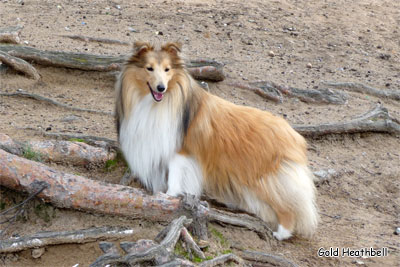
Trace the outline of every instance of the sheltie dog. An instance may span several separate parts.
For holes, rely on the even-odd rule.
[[[134,53],[126,62],[116,84],[116,120],[121,148],[133,175],[138,178],[145,187],[154,193],[163,192],[172,196],[191,194],[199,197],[203,192],[228,206],[244,210],[256,215],[276,228],[274,235],[278,240],[290,238],[293,232],[310,238],[318,223],[313,177],[307,166],[306,141],[284,119],[254,108],[236,105],[209,93],[202,89],[185,68],[184,62],[180,55],[181,43],[167,43],[158,49],[147,42],[135,42]]]

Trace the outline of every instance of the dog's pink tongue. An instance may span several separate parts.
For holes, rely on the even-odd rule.
[[[158,101],[162,100],[163,96],[163,94],[158,92],[156,92],[152,91],[154,92],[154,96],[157,101]]]

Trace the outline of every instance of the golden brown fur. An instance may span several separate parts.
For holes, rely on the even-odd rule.
[[[149,92],[146,83],[152,80],[145,68],[146,64],[157,63],[171,68],[168,79],[168,90],[163,101],[153,105],[165,105],[172,109],[179,123],[180,134],[176,153],[194,158],[201,168],[205,193],[223,202],[255,213],[263,219],[282,226],[290,232],[295,231],[309,237],[316,227],[318,219],[315,203],[315,190],[312,180],[312,176],[307,168],[306,145],[304,138],[300,135],[283,119],[275,116],[270,113],[253,108],[236,105],[206,92],[194,81],[183,67],[183,63],[178,54],[181,45],[170,43],[158,50],[146,43],[137,43],[134,54],[127,63],[117,85],[117,119],[120,124],[129,117],[130,112]],[[288,238],[290,234],[282,238],[277,234],[278,239]]]

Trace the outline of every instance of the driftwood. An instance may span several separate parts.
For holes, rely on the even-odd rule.
[[[63,37],[69,38],[74,40],[78,40],[86,42],[96,42],[108,44],[128,45],[130,45],[130,43],[112,39],[103,38],[91,37],[79,35],[60,35]]]
[[[90,71],[106,71],[104,72],[120,70],[121,66],[126,59],[126,56],[108,56],[78,53],[54,51],[47,51],[25,46],[20,46],[8,44],[0,44],[0,50],[16,57],[26,60],[33,61],[38,64],[49,66],[69,68]],[[220,81],[224,79],[224,75],[222,70],[223,64],[210,60],[191,60],[186,63],[189,72],[194,74],[195,79],[215,81]]]
[[[95,166],[104,164],[109,160],[116,158],[116,152],[110,152],[109,149],[101,147],[95,147],[82,142],[60,141],[55,140],[37,141],[30,141],[23,143],[12,140],[10,137],[4,134],[0,133],[0,148],[11,153],[21,156],[29,154],[33,156],[38,156],[37,160],[43,161],[62,162],[66,162],[73,165],[82,166],[95,165]]]
[[[21,40],[20,39],[19,34],[23,27],[19,26],[10,26],[12,27],[0,28],[0,43],[6,43],[19,44]]]
[[[162,193],[154,195],[149,195],[143,190],[116,184],[109,184],[79,176],[58,171],[38,162],[31,161],[0,150],[0,185],[17,191],[32,192],[40,185],[47,185],[46,189],[39,195],[44,201],[51,202],[54,206],[62,208],[69,208],[105,214],[125,216],[163,222],[169,222],[178,216],[185,215],[195,218],[201,217],[206,220],[248,228],[255,231],[270,231],[262,220],[247,215],[235,214],[220,211],[210,208],[199,201],[194,205]],[[263,235],[272,235],[264,232]]]
[[[10,93],[6,92],[1,92],[0,90],[0,96],[19,97],[29,98],[33,99],[61,107],[67,109],[75,111],[79,111],[93,113],[108,115],[112,116],[113,114],[112,112],[108,112],[102,111],[83,108],[76,107],[65,104],[46,97],[37,94],[31,93],[29,93],[21,89],[19,89],[15,92]],[[0,50],[0,56],[2,52]]]
[[[329,134],[357,133],[368,132],[400,133],[400,121],[390,115],[387,109],[382,106],[383,105],[378,104],[377,106],[366,113],[356,118],[349,121],[340,123],[324,124],[306,126],[300,125],[293,125],[293,128],[301,134],[307,136],[319,136]]]
[[[24,60],[17,57],[12,56],[7,53],[0,51],[0,62],[1,62],[11,67],[17,71],[23,73],[29,77],[34,78],[32,79],[38,80],[40,79],[40,75],[34,67],[30,64]]]
[[[93,242],[98,240],[113,239],[132,236],[135,230],[124,227],[100,227],[98,228],[94,228],[79,230],[56,232],[41,232],[33,235],[16,238],[12,238],[7,240],[0,240],[0,253],[5,253],[21,251],[26,249],[42,247],[52,245],[76,243],[84,243]]]
[[[368,94],[369,95],[385,98],[387,98],[395,100],[400,101],[400,90],[391,90],[377,89],[360,83],[344,82],[338,82],[340,83],[332,82],[323,82],[322,84],[329,87],[342,89],[355,92]]]

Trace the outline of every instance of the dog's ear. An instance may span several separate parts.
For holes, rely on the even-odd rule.
[[[182,45],[180,42],[171,42],[162,46],[161,50],[165,51],[175,56],[177,56],[180,51],[181,53]]]
[[[138,56],[142,55],[147,52],[151,50],[153,50],[153,48],[150,43],[141,41],[136,41],[134,44],[134,52],[136,56]]]

